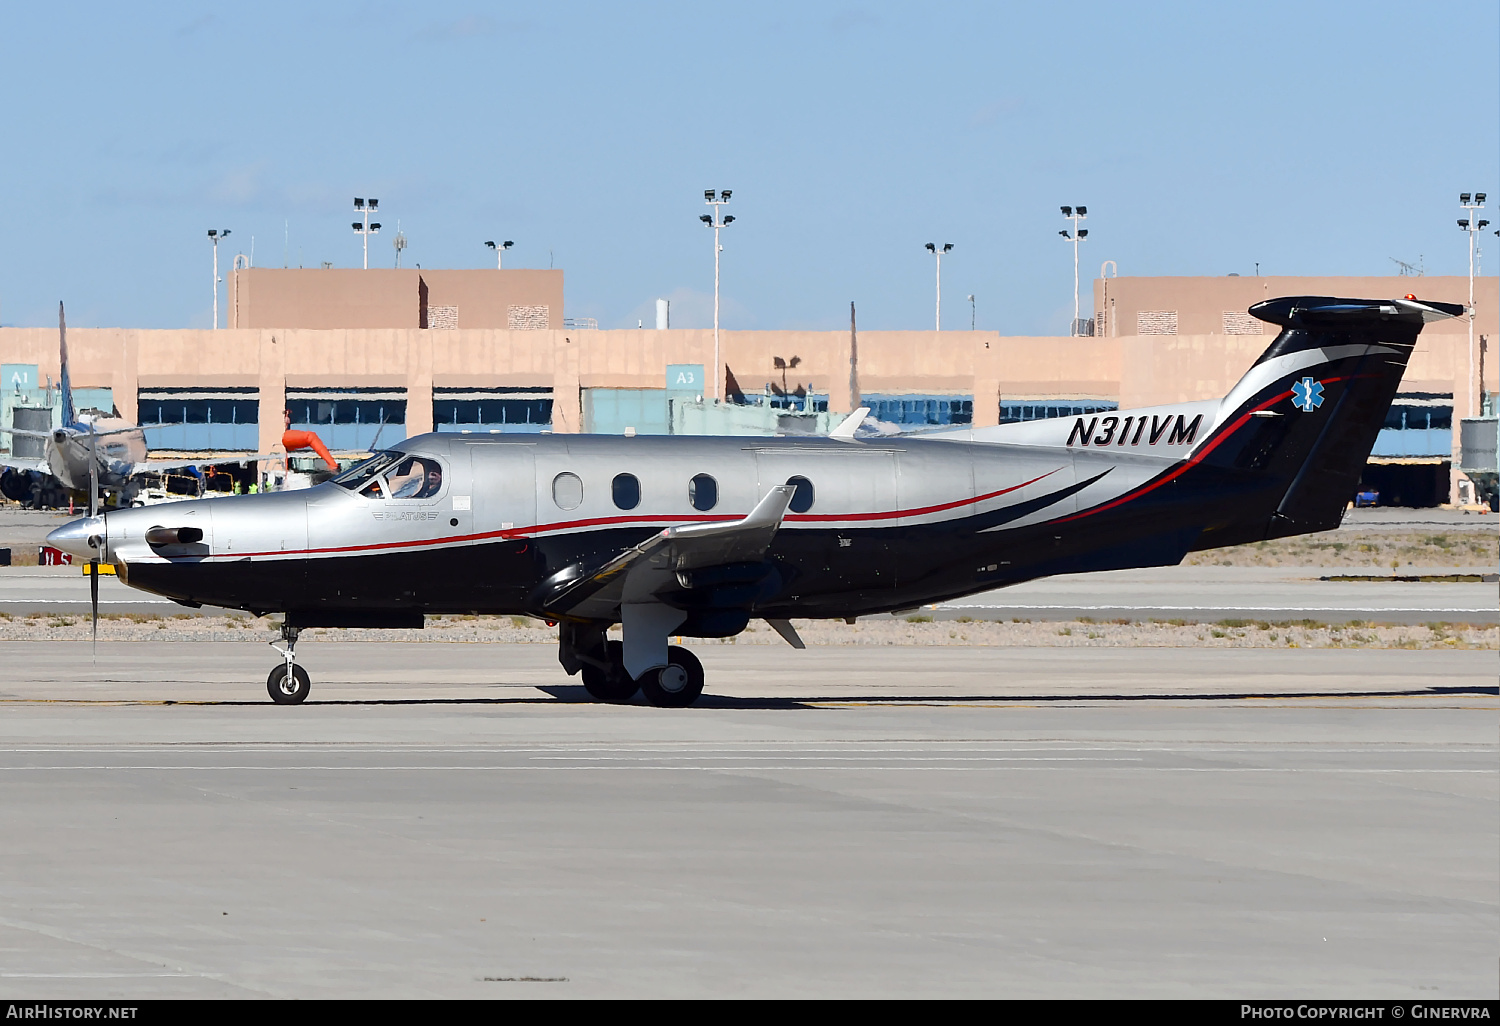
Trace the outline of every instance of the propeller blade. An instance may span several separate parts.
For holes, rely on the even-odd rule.
[[[98,549],[95,547],[95,555],[90,561],[90,582],[92,637],[92,652],[94,660],[97,661],[97,635],[99,612],[99,568]],[[97,458],[95,424],[89,422],[89,450],[90,516],[91,520],[98,517],[98,463]]]
[[[92,628],[92,639],[93,655],[96,661],[97,655],[97,635],[99,616],[99,573],[100,561],[95,558],[90,561],[90,581]]]
[[[97,460],[95,426],[90,422],[89,427],[89,470],[90,492],[90,517],[93,518],[98,516],[98,464]]]

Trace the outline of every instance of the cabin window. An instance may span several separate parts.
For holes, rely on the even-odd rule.
[[[712,509],[716,506],[718,497],[716,479],[706,474],[700,474],[693,477],[689,483],[689,500],[694,509],[701,511],[707,511]]]
[[[788,508],[795,513],[806,513],[815,503],[815,493],[813,485],[808,479],[802,476],[793,476],[787,480],[786,484],[793,486],[795,491]]]
[[[634,509],[640,502],[641,494],[639,481],[635,476],[627,473],[623,473],[614,477],[612,484],[612,495],[614,503],[619,509],[626,510]]]
[[[562,509],[569,510],[577,508],[583,502],[583,483],[577,475],[569,472],[564,472],[557,475],[554,479],[552,489],[554,500],[557,506]]]

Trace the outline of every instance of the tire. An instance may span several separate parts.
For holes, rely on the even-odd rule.
[[[584,687],[591,696],[600,701],[615,703],[629,702],[639,690],[639,685],[627,675],[623,667],[623,644],[617,641],[608,641],[607,646],[608,657],[611,665],[608,671],[589,664],[584,665],[581,672]]]
[[[642,691],[650,705],[667,708],[679,708],[691,705],[700,697],[704,686],[705,676],[700,662],[692,652],[682,647],[673,646],[668,649],[669,666],[647,672],[639,682]]]
[[[310,677],[301,666],[293,664],[291,681],[287,681],[287,664],[281,663],[274,667],[267,678],[267,689],[272,701],[278,704],[300,704],[305,701],[310,691]]]

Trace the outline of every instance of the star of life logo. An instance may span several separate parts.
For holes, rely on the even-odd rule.
[[[1324,387],[1320,382],[1310,377],[1305,377],[1292,385],[1293,404],[1304,412],[1310,412],[1322,405],[1323,401]]]

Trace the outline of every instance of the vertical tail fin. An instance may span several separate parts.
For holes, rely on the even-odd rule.
[[[59,301],[60,384],[62,404],[62,426],[69,426],[74,423],[76,416],[71,389],[68,360],[65,319],[63,303]]]
[[[1229,534],[1252,527],[1263,538],[1331,529],[1339,524],[1345,504],[1352,495],[1424,324],[1462,314],[1462,306],[1409,299],[1390,301],[1301,296],[1269,300],[1252,307],[1250,313],[1283,329],[1222,403],[1215,430],[1200,449],[1195,461],[1228,472],[1238,480],[1258,479],[1269,508],[1255,502]],[[1225,540],[1212,540],[1211,545],[1232,544]]]

